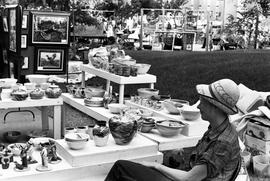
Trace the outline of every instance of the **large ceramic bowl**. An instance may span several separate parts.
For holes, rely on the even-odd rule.
[[[121,114],[119,113],[123,112],[123,110],[127,108],[127,106],[123,104],[115,103],[110,103],[112,104],[108,104],[108,108],[110,112],[116,114]]]
[[[114,116],[109,121],[109,128],[112,135],[116,144],[121,145],[127,144],[131,142],[133,138],[137,131],[137,122],[133,120],[132,119],[128,120],[127,119],[122,117]]]
[[[151,98],[153,96],[157,96],[159,94],[159,90],[150,88],[139,88],[137,91],[139,96],[143,98]]]
[[[172,120],[161,120],[156,122],[156,127],[159,132],[162,136],[168,137],[178,135],[181,131],[186,125],[183,123],[178,121]]]
[[[14,143],[18,141],[20,138],[22,134],[20,133],[22,132],[16,131],[8,131],[3,133],[3,137],[6,141],[10,143]]]
[[[32,74],[30,75],[26,75],[26,78],[32,83],[40,84],[42,83],[46,83],[48,81],[49,77],[48,75],[36,74]]]
[[[84,133],[69,133],[65,135],[65,140],[69,148],[75,150],[79,150],[84,148],[89,140],[90,139],[88,134]]]
[[[105,93],[105,90],[103,89],[91,87],[87,87],[86,89],[85,87],[84,93],[85,91],[85,96],[86,98],[99,97],[103,97]]]
[[[17,91],[13,91],[11,94],[12,100],[19,101],[27,100],[25,99],[28,97],[28,93],[24,90],[15,90]]]
[[[150,64],[146,64],[138,63],[136,64],[137,70],[137,74],[146,74],[149,70],[151,66]]]
[[[199,118],[200,116],[200,111],[197,107],[189,106],[186,105],[179,109],[180,111],[181,116],[185,119],[188,120],[195,120]]]
[[[166,110],[171,114],[180,114],[180,112],[178,108],[180,108],[184,106],[185,105],[189,105],[189,102],[185,100],[177,99],[166,99],[168,100],[164,100],[163,103],[162,103]]]

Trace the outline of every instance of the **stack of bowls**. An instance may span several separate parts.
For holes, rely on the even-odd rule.
[[[155,126],[155,120],[151,118],[147,119],[143,119],[145,120],[143,121],[140,129],[141,132],[146,133],[150,132]]]
[[[86,144],[89,140],[89,135],[85,133],[69,133],[65,135],[65,140],[70,149],[77,150],[83,149],[86,145]]]

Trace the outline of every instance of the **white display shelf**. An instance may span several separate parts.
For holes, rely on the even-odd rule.
[[[126,76],[121,76],[99,69],[96,68],[91,65],[87,64],[89,65],[81,65],[82,75],[82,86],[85,87],[85,72],[92,74],[93,74],[104,79],[106,79],[107,83],[106,84],[106,89],[107,93],[109,91],[110,83],[111,81],[116,83],[119,84],[119,103],[124,103],[124,89],[125,85],[132,84],[150,84],[150,88],[154,88],[154,83],[156,83],[156,76],[149,74],[138,75],[133,77],[134,76],[124,77]]]
[[[190,121],[183,119],[184,118],[180,115],[173,115],[168,113],[165,109],[160,111],[155,110],[141,105],[135,103],[128,100],[126,100],[125,103],[126,105],[135,107],[139,107],[145,109],[149,109],[147,110],[153,111],[153,116],[162,117],[168,119],[172,119],[180,121],[188,125],[183,129],[182,134],[186,136],[197,137],[201,137],[205,132],[208,128],[209,124],[209,122],[205,121],[200,118],[199,118],[196,120]]]
[[[41,99],[35,100],[28,97],[26,100],[20,101],[16,101],[9,99],[5,99],[1,101],[0,102],[0,109],[4,109],[21,108],[37,107],[41,107],[42,119],[42,129],[46,131],[49,127],[48,114],[48,106],[53,106],[54,111],[53,124],[53,135],[55,139],[60,139],[61,137],[61,108],[63,104],[63,100],[61,97],[57,98],[49,98],[45,97]]]
[[[98,120],[110,121],[109,120],[110,118],[116,115],[117,114],[111,114],[109,110],[104,108],[105,107],[91,107],[85,106],[84,101],[84,99],[80,98],[74,98],[71,94],[67,93],[64,93],[60,96],[62,97],[64,102],[75,108],[88,115]]]
[[[165,137],[160,135],[157,129],[153,129],[148,133],[141,133],[140,131],[140,134],[158,143],[159,151],[165,151],[170,150],[183,148],[188,147],[192,147],[196,145],[199,139],[201,139],[202,136],[185,136],[181,134],[179,134],[175,136],[169,137]]]
[[[112,135],[109,135],[109,139],[107,145],[103,147],[99,147],[95,146],[93,139],[88,141],[85,148],[81,150],[70,150],[65,140],[56,140],[57,145],[57,149],[58,149],[61,156],[66,159],[69,164],[74,167],[94,165],[107,163],[114,162],[120,159],[132,159],[141,157],[145,157],[155,155],[158,153],[158,146],[155,142],[150,140],[143,136],[138,134],[133,139],[129,144],[123,145],[117,145],[113,139]]]

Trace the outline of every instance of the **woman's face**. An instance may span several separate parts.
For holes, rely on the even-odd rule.
[[[200,109],[201,117],[203,120],[209,120],[209,114],[212,109],[211,110],[211,105],[206,99],[201,96],[200,97],[200,104],[198,105],[198,109]]]

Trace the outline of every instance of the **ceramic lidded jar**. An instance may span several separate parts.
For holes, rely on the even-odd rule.
[[[98,121],[94,127],[93,130],[93,138],[96,146],[103,147],[101,146],[106,146],[108,141],[109,135],[109,128],[110,127],[106,126],[106,121]]]
[[[54,85],[49,86],[49,88],[47,88],[45,92],[48,98],[57,98],[62,94],[62,90],[60,89],[58,85],[52,84]]]

